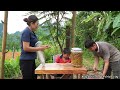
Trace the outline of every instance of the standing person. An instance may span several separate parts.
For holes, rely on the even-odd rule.
[[[95,57],[95,59],[93,69],[95,71],[97,71],[97,69],[99,61],[99,57],[101,57],[104,61],[104,65],[102,74],[105,80],[106,79],[111,79],[111,71],[113,72],[113,76],[112,78],[116,79],[120,79],[120,52],[117,48],[110,44],[106,42],[102,42],[98,41],[100,42],[95,42],[92,40],[86,40],[85,43],[85,48],[86,48],[93,52],[93,53]]]
[[[47,45],[43,45],[40,47],[35,47],[35,44],[38,40],[34,32],[36,31],[39,25],[38,20],[38,18],[34,15],[30,15],[29,17],[24,19],[25,22],[27,22],[28,27],[26,27],[23,31],[21,35],[21,48],[20,63],[20,68],[22,73],[23,79],[37,79],[37,75],[34,74],[34,71],[36,67],[35,62],[36,57],[37,59],[37,55],[36,51],[43,50],[47,49],[48,48],[50,47]]]

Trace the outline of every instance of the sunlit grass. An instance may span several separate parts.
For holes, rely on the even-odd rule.
[[[92,69],[93,67],[94,61],[94,57],[92,53],[90,52],[85,51],[83,54],[83,65],[88,69]],[[100,57],[98,69],[101,70],[102,70],[103,65],[103,61]]]
[[[7,79],[13,79],[20,76],[21,74],[20,68],[19,65],[19,56],[16,60],[12,59],[8,60],[5,60],[4,67],[4,78]]]

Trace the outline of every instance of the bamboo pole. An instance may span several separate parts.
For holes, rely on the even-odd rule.
[[[7,27],[8,15],[8,11],[5,11],[4,14],[4,21],[3,26],[4,24],[3,29],[3,33],[2,46],[2,59],[0,61],[0,79],[4,79],[4,66],[5,56],[6,50],[6,46],[7,32]]]

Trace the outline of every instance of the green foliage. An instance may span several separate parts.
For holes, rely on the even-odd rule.
[[[35,62],[37,68],[40,64],[40,60],[36,59]]]
[[[3,25],[4,24],[0,23],[0,53],[2,50],[2,37]]]
[[[112,37],[115,33],[118,37],[120,33],[120,27],[119,27],[115,29],[114,30],[111,34]]]
[[[120,36],[120,28],[119,24],[120,12],[116,11],[100,11],[102,12],[96,11],[89,11],[91,12],[83,11],[79,11],[76,18],[76,26],[75,33],[76,39],[75,46],[78,47],[82,48],[83,50],[83,63],[86,67],[91,68],[92,68],[92,66],[94,62],[93,54],[89,52],[89,51],[84,48],[84,42],[86,39],[90,39],[90,38],[96,41],[106,41],[112,44],[120,50],[120,38],[117,37]],[[100,60],[99,66],[100,70],[101,68],[102,70],[103,60]],[[95,14],[98,13],[100,14]]]
[[[4,24],[0,23],[0,39],[2,37],[3,25]]]
[[[46,63],[50,62],[48,63],[53,62],[53,55],[55,55],[61,53],[61,52],[58,47],[57,49],[55,46],[50,46],[52,47],[44,51],[46,60]]]
[[[18,50],[19,52],[20,46],[20,38],[21,32],[18,31],[13,34],[8,34],[7,37],[7,45],[6,46],[8,49],[13,51],[13,46],[17,52]]]
[[[12,34],[7,34],[7,41],[6,45],[7,43],[6,47],[7,49],[12,50],[13,50],[13,46],[15,49],[16,50],[18,51],[20,48],[20,36],[21,32],[18,31]],[[4,24],[0,23],[0,52],[2,48],[2,36],[3,32],[2,34],[3,30],[3,25]]]
[[[9,60],[5,60],[4,69],[4,76],[6,79],[10,79],[18,77],[21,75],[19,64],[19,57],[15,60],[11,59]]]
[[[44,52],[46,63],[51,62],[52,62],[52,59],[53,55],[60,53],[60,48],[57,47],[59,47],[57,43],[56,42],[53,37],[55,36],[53,35],[57,33],[54,32],[54,29],[52,25],[52,23],[48,22],[46,24],[41,27],[39,27],[39,28],[36,32],[37,38],[38,36],[39,41],[42,41],[43,45],[48,45],[52,47],[50,48],[45,50]],[[36,64],[39,65],[40,63],[39,59],[38,61],[37,59]]]
[[[92,14],[82,21],[81,23],[85,22],[86,23],[93,19],[94,18],[99,15],[102,15],[99,13],[92,13]]]
[[[65,41],[65,37],[66,39],[65,34],[65,32],[64,25],[61,24],[65,21],[70,19],[69,18],[65,16],[69,14],[69,11],[31,11],[27,14],[34,14],[38,16],[39,20],[43,19],[43,18],[47,19],[42,23],[40,24],[41,28],[45,31],[49,31],[47,38],[53,40],[54,45],[55,44],[58,44],[61,51],[62,51],[63,47],[64,49]],[[46,38],[45,36],[44,38]]]
[[[92,39],[96,41],[105,41],[109,42],[113,44],[119,49],[120,45],[118,43],[120,42],[118,37],[120,36],[120,28],[119,24],[120,12],[116,11],[89,11],[91,12],[84,11],[80,11],[77,16],[76,23],[76,31],[75,29],[76,35],[76,46],[79,46],[83,48],[85,39]]]
[[[108,30],[112,22],[112,18],[111,13],[109,16],[105,16],[107,15],[103,16],[105,24],[104,26],[101,26],[103,30],[104,31]]]
[[[75,47],[79,47],[82,48],[83,52],[83,62],[84,66],[89,67],[87,68],[92,68],[94,61],[93,54],[84,48],[84,41],[87,39],[92,39],[96,41],[106,41],[112,44],[120,50],[120,38],[118,38],[120,35],[120,11],[79,11],[76,18],[75,38]],[[47,63],[51,63],[52,61],[53,55],[62,53],[61,52],[60,49],[59,41],[63,48],[65,46],[66,32],[66,26],[72,26],[71,19],[66,18],[64,15],[68,15],[66,14],[67,12],[65,11],[32,11],[31,15],[32,13],[37,14],[37,16],[41,19],[39,20],[46,18],[45,22],[41,23],[39,28],[36,32],[36,34],[39,40],[43,42],[43,45],[49,45],[52,47],[44,51],[46,62]],[[6,60],[5,63],[5,78],[12,78],[21,75],[19,68],[19,59],[15,60]],[[7,49],[8,47],[11,51],[13,49],[13,45],[17,51],[17,46],[19,51],[20,47],[20,32],[17,32],[13,34],[8,34],[7,43]],[[103,61],[104,60],[100,60],[99,69],[102,69]],[[40,61],[38,60],[36,60],[36,65],[37,67],[40,63]],[[1,46],[2,42],[0,42],[0,49],[1,51]],[[65,21],[64,25],[62,25],[64,19]],[[64,16],[58,18],[59,15]],[[0,29],[0,36],[2,35],[1,32],[2,33]],[[54,19],[54,22],[52,22],[52,19]],[[0,38],[0,41],[2,41],[2,38]],[[57,37],[58,38],[58,42],[57,39]],[[59,19],[58,21],[56,20]]]
[[[120,27],[120,12],[115,18],[113,22],[113,28]]]
[[[2,38],[0,38],[0,53],[2,50]]]
[[[94,57],[92,53],[87,50],[84,50],[83,53],[83,65],[88,69],[92,69],[94,64]],[[100,58],[98,66],[98,69],[101,70],[103,69],[103,60]]]
[[[79,12],[76,18],[76,25],[75,34],[76,38],[75,36],[76,39],[75,44],[76,47],[80,47],[84,49],[84,41],[87,39],[91,39],[89,38],[96,40],[97,30],[98,26],[97,28],[98,22],[97,18],[95,18],[90,21],[86,23],[80,23],[85,20],[83,19],[86,19],[87,15],[90,16],[88,15],[92,15],[90,14],[94,12],[80,11],[82,12]]]

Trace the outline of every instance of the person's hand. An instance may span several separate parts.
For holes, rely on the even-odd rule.
[[[95,66],[93,66],[93,71],[96,72],[97,71],[97,67]]]
[[[106,74],[102,73],[102,77],[105,77],[105,75]]]
[[[43,45],[39,47],[38,47],[40,51],[44,51],[46,49],[51,47],[48,45]]]
[[[43,50],[50,48],[50,46],[48,45],[44,45],[42,46]]]
[[[46,48],[44,47],[38,47],[40,51],[44,51]]]
[[[49,45],[46,45],[42,46],[46,49],[51,47]]]

